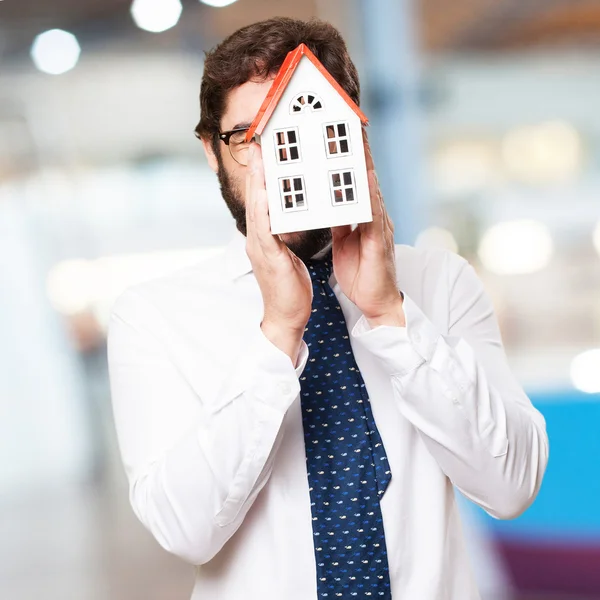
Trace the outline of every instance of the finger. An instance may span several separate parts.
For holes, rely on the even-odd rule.
[[[384,235],[387,245],[393,250],[395,242],[394,237],[394,227],[393,222],[384,206]]]
[[[255,205],[255,222],[257,238],[265,253],[278,252],[284,244],[278,235],[273,235],[271,229],[268,200],[266,190],[262,190],[257,193]]]
[[[382,247],[385,245],[385,221],[382,210],[383,206],[376,175],[372,170],[368,174],[368,179],[372,218],[371,222],[361,223],[358,226],[361,236],[364,235],[366,239],[376,240]]]
[[[372,153],[365,127],[363,127],[362,132],[369,183],[369,187],[373,217],[372,229],[383,232],[383,235],[391,239],[393,244],[393,236],[394,228],[393,223],[386,209],[374,165]]]
[[[367,171],[375,171],[375,168],[372,154],[365,127],[363,127],[362,130],[363,143],[364,147],[366,163],[367,167]]]
[[[252,143],[248,151],[248,166],[246,174],[246,193],[247,202],[246,204],[248,215],[254,224],[256,220],[256,202],[260,195],[260,191],[265,189],[264,172],[259,154],[260,149],[256,143]]]
[[[378,195],[379,199],[380,209],[382,216],[384,228],[391,230],[393,233],[394,227],[393,222],[387,209],[380,186],[378,182],[377,176],[375,175],[377,182]]]
[[[248,174],[247,178],[248,200],[249,200],[248,207],[253,228],[252,232],[262,248],[263,252],[268,253],[278,252],[283,244],[278,236],[274,236],[271,232],[267,193],[265,187],[264,167],[262,162],[262,158],[260,146],[252,142],[249,152]]]
[[[375,216],[381,215],[382,211],[382,199],[379,184],[374,165],[373,157],[365,127],[362,127],[362,133],[365,156],[370,197],[372,211],[375,221]],[[377,223],[379,224],[379,219],[377,219]]]
[[[352,225],[345,225],[343,226],[337,226],[331,228],[332,237],[332,241],[334,245],[339,246],[352,232]]]
[[[384,215],[384,211],[383,202],[376,173],[373,171],[369,171],[368,175],[369,191],[373,218],[372,225],[378,231],[383,231]]]
[[[383,204],[383,209],[385,218],[386,226],[389,232],[391,232],[393,238],[394,229],[394,225],[392,220],[385,206],[385,204]]]
[[[254,144],[251,145],[248,151],[248,165],[246,173],[246,192],[245,197],[246,219],[248,234],[254,234],[254,208],[256,195],[253,192],[253,181],[251,177],[254,166]]]

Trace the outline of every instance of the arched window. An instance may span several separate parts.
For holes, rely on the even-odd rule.
[[[320,98],[315,93],[309,92],[305,92],[296,96],[291,103],[290,110],[292,114],[301,112],[307,109],[313,110],[319,110],[323,109],[323,104]]]

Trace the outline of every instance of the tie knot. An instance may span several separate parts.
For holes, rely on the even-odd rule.
[[[319,281],[327,284],[332,272],[332,256],[330,251],[327,255],[319,259],[310,259],[306,263],[312,282]]]

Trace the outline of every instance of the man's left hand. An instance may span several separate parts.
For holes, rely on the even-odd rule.
[[[372,155],[364,128],[363,135],[373,221],[368,223],[361,223],[353,231],[350,225],[332,228],[333,246],[333,265],[335,276],[343,292],[363,312],[372,328],[381,325],[405,326],[402,293],[397,289],[393,224],[386,210],[375,171]]]

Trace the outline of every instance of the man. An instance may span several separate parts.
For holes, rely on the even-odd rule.
[[[514,518],[526,509],[538,493],[549,453],[544,421],[509,372],[492,306],[474,272],[463,258],[441,251],[423,252],[393,243],[393,227],[382,200],[366,140],[373,222],[357,226],[272,236],[259,146],[232,143],[228,131],[249,128],[285,55],[304,41],[355,102],[359,101],[359,80],[340,34],[327,23],[278,18],[244,27],[207,55],[201,90],[201,119],[197,129],[239,233],[224,254],[196,266],[125,291],[114,306],[109,333],[109,360],[115,419],[134,512],[164,548],[197,566],[193,599],[296,600],[374,598],[405,600],[478,599],[462,537],[453,486],[496,518]]]

